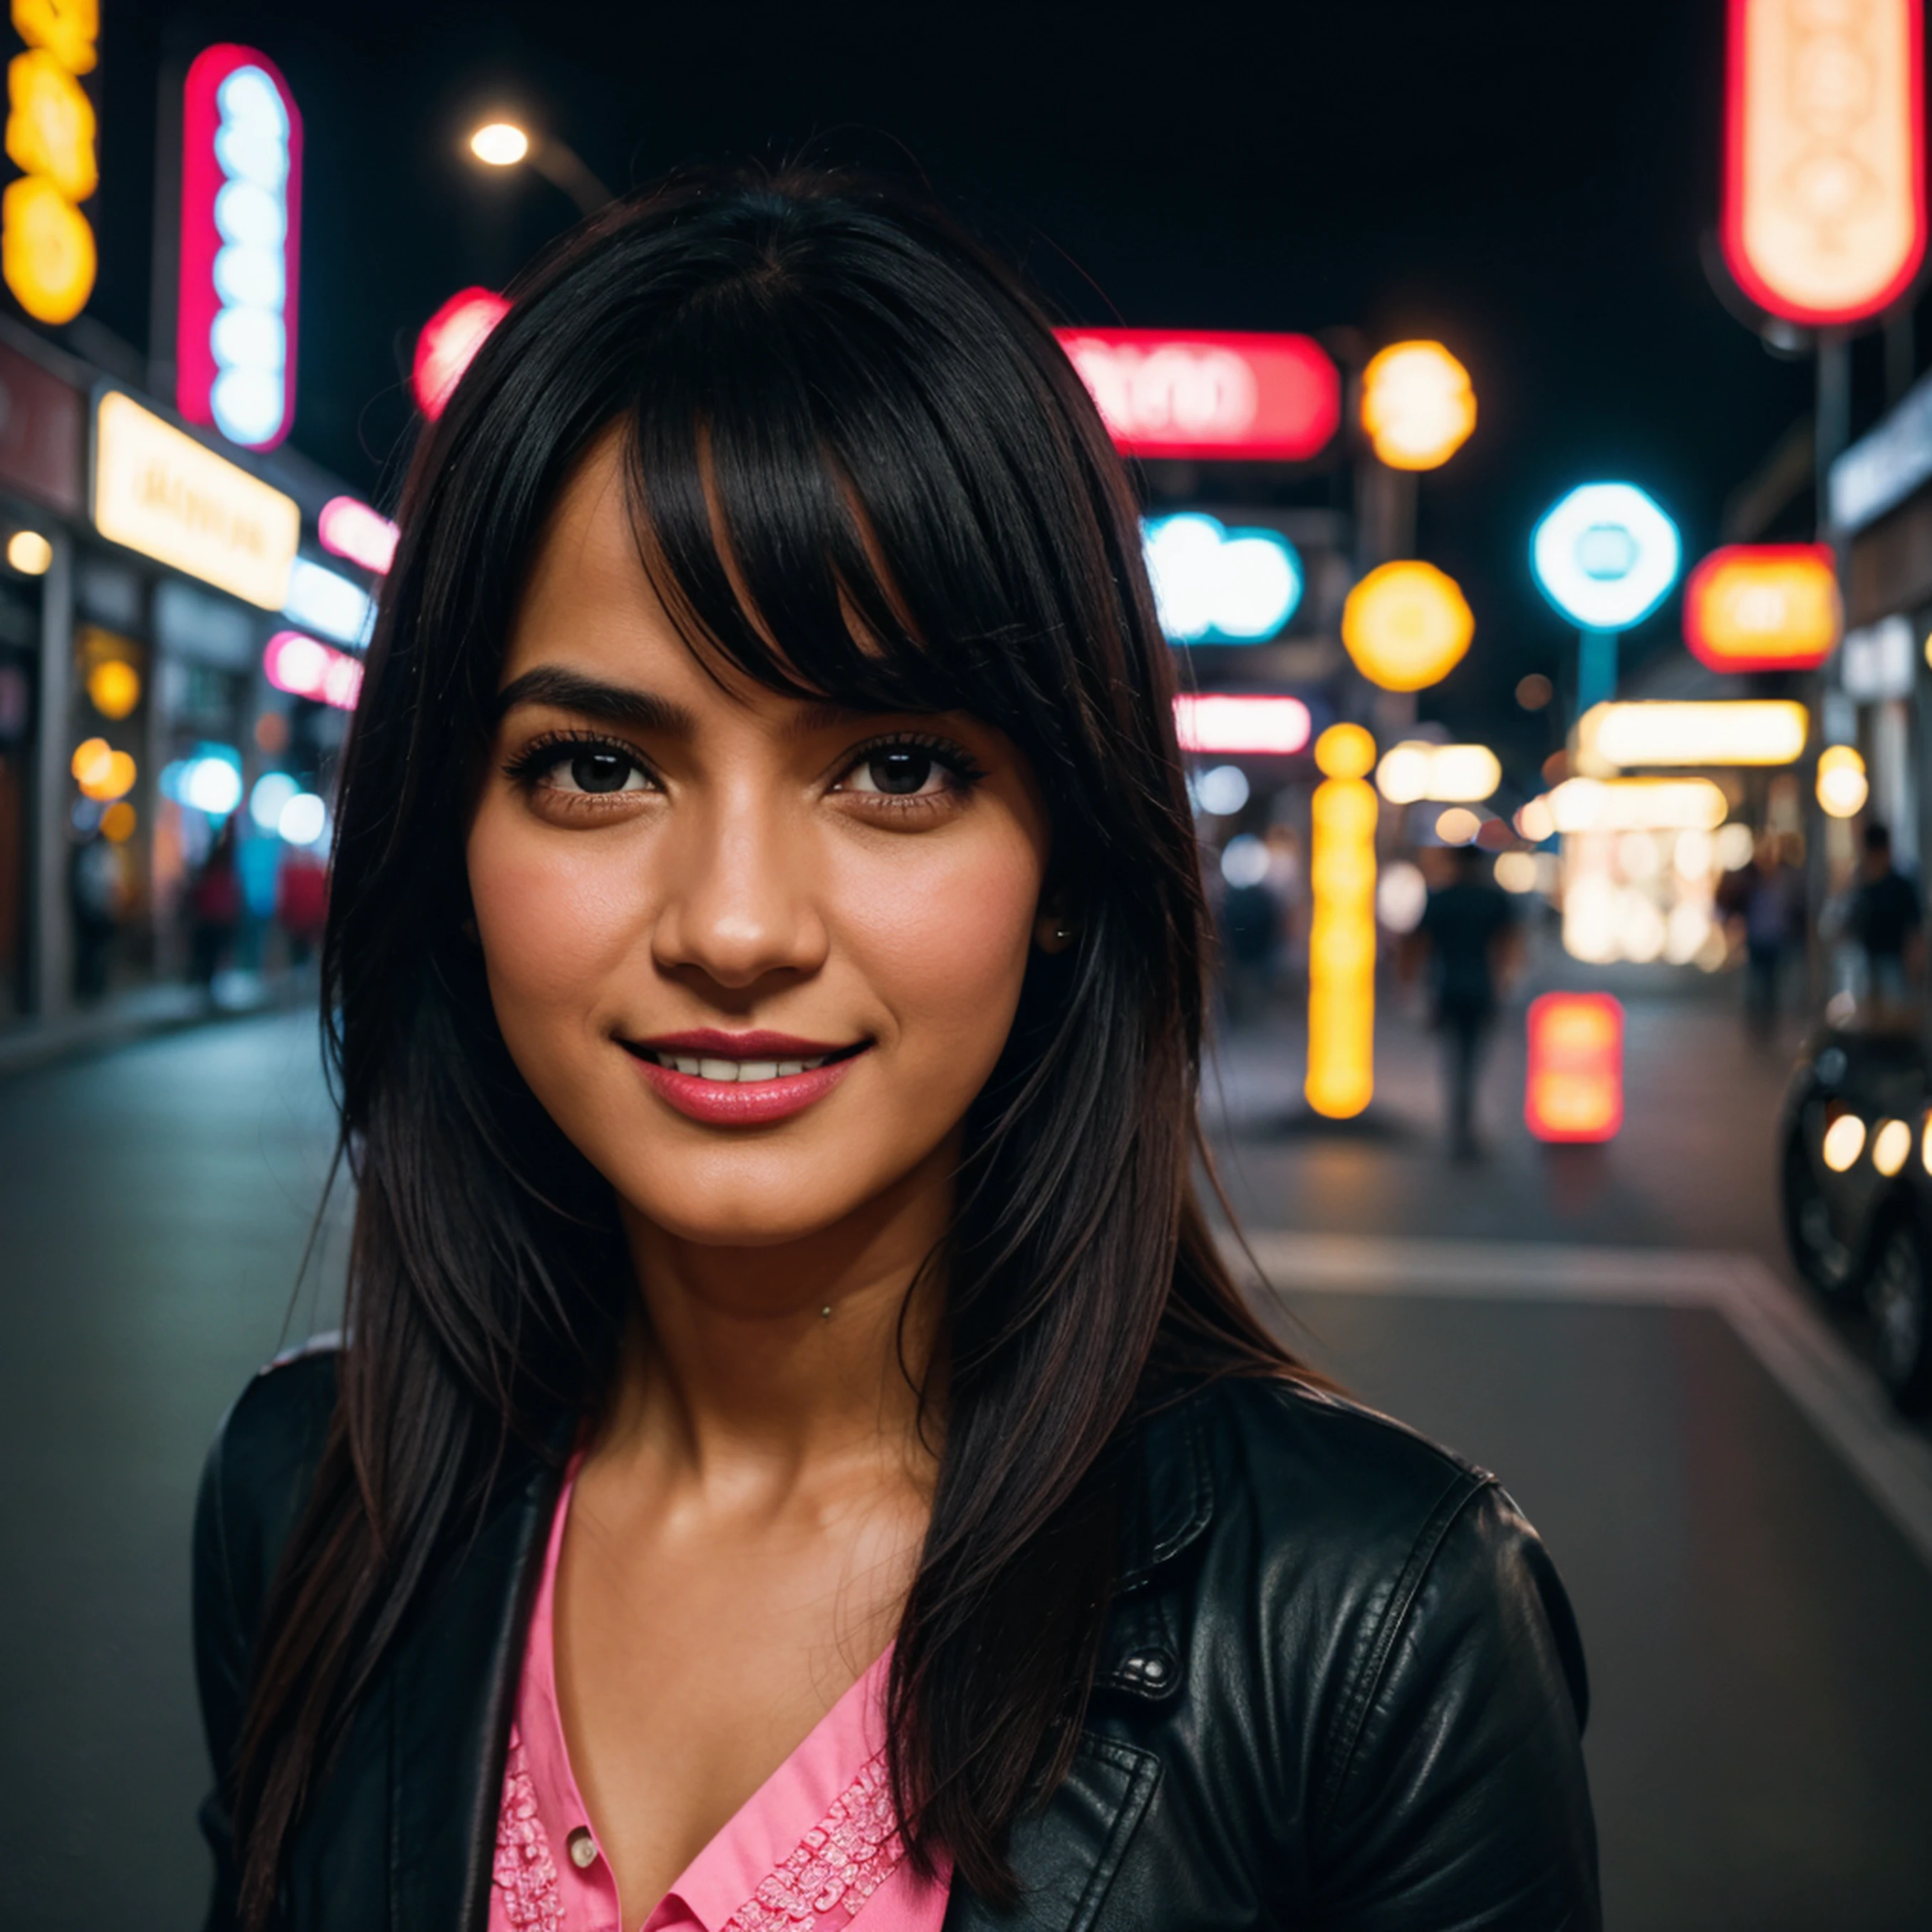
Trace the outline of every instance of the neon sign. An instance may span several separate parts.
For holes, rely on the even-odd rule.
[[[412,387],[418,408],[431,420],[437,419],[477,351],[509,309],[508,301],[487,289],[473,287],[459,291],[434,313],[419,333],[412,362]]]
[[[1418,560],[1397,560],[1378,566],[1353,587],[1345,603],[1341,627],[1343,645],[1354,666],[1365,678],[1384,689],[1405,692],[1422,689],[1446,676],[1468,651],[1475,630],[1473,614],[1456,581],[1433,566]]]
[[[1306,704],[1291,696],[1205,693],[1178,695],[1173,701],[1180,748],[1186,752],[1291,755],[1304,750],[1309,741],[1312,723]]]
[[[1376,763],[1376,747],[1370,734],[1357,724],[1331,725],[1317,742],[1314,756],[1325,778],[1311,797],[1310,886],[1312,910],[1309,937],[1308,1042],[1304,1095],[1312,1110],[1328,1118],[1352,1118],[1366,1108],[1372,1095],[1375,995],[1376,862],[1374,840],[1378,813],[1376,790],[1365,779]]]
[[[397,525],[353,496],[338,496],[325,503],[318,515],[318,538],[324,548],[378,575],[388,573],[400,538]]]
[[[1276,532],[1264,529],[1226,529],[1215,518],[1196,512],[1147,520],[1143,525],[1145,554],[1162,629],[1171,642],[1248,644],[1274,637],[1299,604],[1304,585],[1300,561],[1292,545]]]
[[[92,508],[95,526],[104,537],[270,610],[280,610],[288,593],[300,536],[301,512],[297,502],[117,391],[103,392],[96,407]]]
[[[1748,298],[1770,314],[1806,326],[1842,325],[1876,315],[1904,294],[1917,274],[1926,245],[1922,24],[1919,0],[1830,0],[1830,4],[1796,4],[1791,0],[1730,0],[1722,248],[1730,272]]]
[[[77,205],[92,196],[98,186],[97,123],[94,106],[78,79],[98,64],[98,0],[14,0],[12,20],[28,48],[8,63],[5,152],[24,172],[0,194],[0,275],[27,314],[46,324],[64,324],[78,315],[93,290],[98,267],[98,252],[92,228]]]
[[[319,701],[343,711],[353,710],[358,698],[364,674],[361,661],[297,631],[286,630],[275,633],[264,649],[263,670],[271,686],[286,693]]]
[[[177,407],[189,422],[212,425],[236,444],[258,450],[274,447],[286,436],[293,417],[302,122],[284,80],[266,58],[248,47],[224,44],[205,49],[189,68],[184,95],[177,344]]]
[[[1334,436],[1340,419],[1340,384],[1335,364],[1317,342],[1301,334],[1186,334],[1138,329],[1082,329],[1056,332],[1089,390],[1118,448],[1138,456],[1303,461],[1318,455]]]
[[[1532,1001],[1528,1012],[1528,1063],[1525,1098],[1525,1122],[1533,1136],[1547,1143],[1588,1143],[1609,1141],[1620,1130],[1624,1111],[1622,1066],[1623,1009],[1613,996],[1597,993],[1548,993]]]
[[[1583,629],[1619,632],[1640,622],[1660,604],[1676,580],[1682,556],[1676,524],[1642,488],[1622,482],[1580,485],[1561,500],[1536,526],[1531,546],[1533,572],[1544,594],[1558,610]]]
[[[1725,672],[1814,669],[1824,663],[1839,641],[1841,610],[1832,550],[1826,545],[1783,544],[1723,547],[1706,556],[1690,574],[1685,585],[1683,625],[1685,643],[1695,657],[1714,670]]]

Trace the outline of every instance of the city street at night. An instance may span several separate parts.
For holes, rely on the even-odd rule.
[[[1932,1906],[1932,286],[1925,0],[1232,3],[1198,18],[1076,0],[964,10],[379,6],[372,0],[13,0],[0,194],[0,1451],[2,1932],[1927,1932]]]

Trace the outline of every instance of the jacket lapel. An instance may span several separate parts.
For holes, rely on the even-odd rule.
[[[549,1528],[562,1483],[562,1464],[520,1451],[499,1485],[496,1501],[398,1652],[391,1672],[394,1706],[391,1759],[390,1924],[398,1928],[450,1927],[484,1932],[487,1921],[503,1766],[520,1676],[523,1650]]]

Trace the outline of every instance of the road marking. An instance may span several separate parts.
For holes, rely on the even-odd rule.
[[[1223,1246],[1241,1278],[1278,1296],[1299,1288],[1322,1292],[1695,1306],[1714,1310],[1842,1460],[1927,1565],[1932,1568],[1932,1441],[1897,1414],[1876,1376],[1847,1348],[1821,1316],[1756,1257],[1740,1252],[1456,1240],[1431,1240],[1254,1230],[1246,1240],[1262,1276],[1258,1282],[1239,1250],[1224,1238]]]

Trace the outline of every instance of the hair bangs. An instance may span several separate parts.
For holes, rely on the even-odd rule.
[[[822,302],[775,298],[769,286],[693,305],[672,319],[643,361],[643,384],[624,426],[627,479],[641,558],[665,607],[698,648],[770,689],[874,711],[965,711],[1020,736],[1033,710],[1000,670],[994,640],[1056,623],[1037,610],[1016,610],[997,557],[1019,534],[987,529],[946,419],[947,399],[909,380],[903,344],[872,356],[850,317],[826,316]]]

